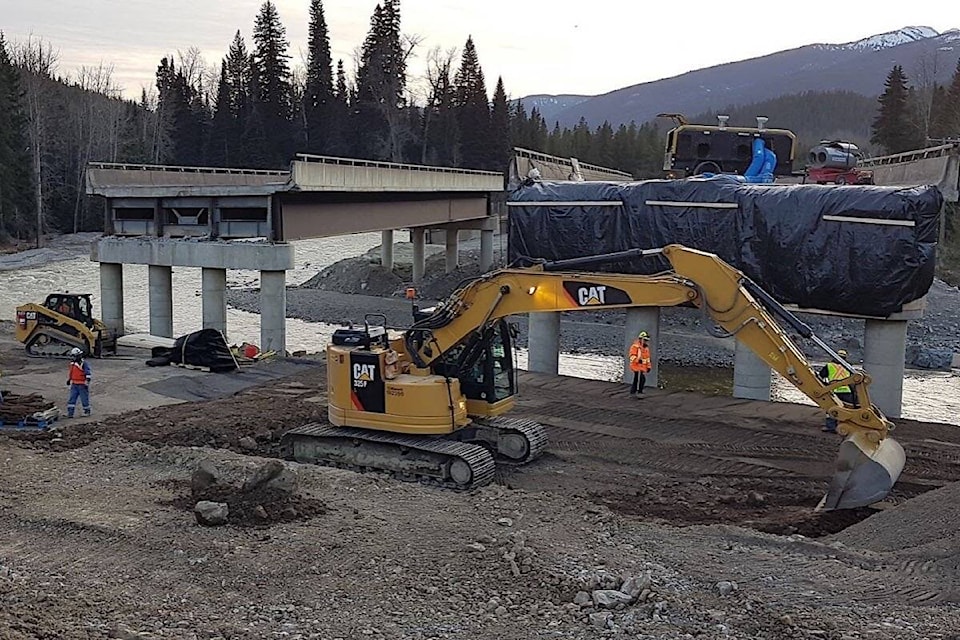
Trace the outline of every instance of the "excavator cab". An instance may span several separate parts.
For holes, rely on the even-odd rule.
[[[499,415],[512,408],[517,391],[515,356],[513,347],[514,327],[505,320],[501,319],[470,335],[466,341],[450,350],[432,366],[435,374],[459,378],[461,390],[467,400],[467,413],[472,416],[492,416]]]

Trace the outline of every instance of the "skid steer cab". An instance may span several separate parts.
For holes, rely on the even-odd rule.
[[[18,307],[16,311],[16,339],[24,345],[28,355],[40,357],[67,357],[72,348],[81,348],[86,355],[99,357],[116,352],[116,335],[102,322],[94,317],[90,293],[50,293],[42,304],[29,303]]]

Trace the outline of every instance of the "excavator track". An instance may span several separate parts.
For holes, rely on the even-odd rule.
[[[547,432],[543,425],[533,420],[501,417],[494,418],[472,418],[476,427],[474,436],[465,440],[485,445],[495,452],[497,464],[518,465],[526,464],[538,458],[546,449],[548,442]],[[459,432],[452,437],[458,436]]]
[[[495,465],[493,455],[483,446],[442,438],[434,438],[313,423],[288,431],[280,440],[284,457],[300,462],[345,468],[357,471],[387,471],[402,480],[429,482],[454,490],[467,490],[488,484],[495,478]]]

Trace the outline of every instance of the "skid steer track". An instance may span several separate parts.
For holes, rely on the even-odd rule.
[[[489,484],[495,477],[494,456],[483,446],[441,438],[415,436],[313,423],[289,431],[281,438],[281,447],[284,457],[300,462],[345,468],[357,471],[387,471],[402,480],[430,482],[449,489],[466,490]]]

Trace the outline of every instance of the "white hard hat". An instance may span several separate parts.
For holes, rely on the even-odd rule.
[[[83,352],[80,348],[74,347],[69,353],[69,355],[73,357],[80,356],[84,353]]]

